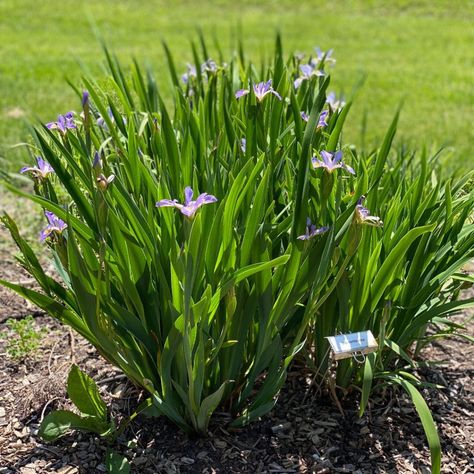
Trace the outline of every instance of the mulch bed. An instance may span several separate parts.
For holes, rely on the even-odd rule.
[[[128,428],[123,439],[115,444],[114,449],[126,455],[132,464],[132,472],[143,473],[407,473],[429,473],[429,451],[418,416],[406,396],[400,391],[388,390],[383,398],[377,394],[371,399],[369,409],[362,418],[358,418],[358,396],[356,392],[342,401],[343,415],[328,397],[322,397],[310,386],[309,378],[294,370],[290,374],[276,406],[272,413],[242,430],[226,430],[225,414],[216,414],[208,438],[191,438],[163,419],[140,418]],[[5,290],[0,288],[0,331],[5,329],[4,321],[10,317],[20,318],[33,313],[37,327],[47,329],[39,351],[25,361],[17,362],[6,356],[4,340],[0,341],[0,473],[59,473],[64,474],[105,472],[104,457],[108,443],[92,435],[75,432],[53,443],[43,443],[37,435],[40,420],[53,409],[71,407],[65,393],[65,384],[70,365],[76,363],[96,380],[114,416],[118,419],[129,416],[142,394],[97,354],[96,350],[81,338]],[[424,360],[437,360],[440,364],[423,364],[418,372],[425,380],[445,386],[442,390],[425,389],[423,393],[432,410],[442,439],[444,473],[474,473],[474,346],[463,339],[450,339],[433,345],[423,353]],[[0,249],[0,278],[29,282],[27,276],[20,271],[9,253]],[[470,322],[467,327],[470,334],[474,336],[474,323]]]

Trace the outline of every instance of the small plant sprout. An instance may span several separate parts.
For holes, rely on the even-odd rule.
[[[15,319],[11,318],[6,321],[6,325],[9,331],[0,332],[0,339],[6,339],[6,351],[7,355],[14,359],[22,360],[35,355],[35,352],[40,346],[43,335],[47,332],[45,328],[39,330],[35,328],[35,322],[33,316],[30,315],[22,319]]]

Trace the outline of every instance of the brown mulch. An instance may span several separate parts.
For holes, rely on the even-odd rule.
[[[402,392],[389,389],[384,395],[374,394],[365,415],[359,419],[357,392],[341,401],[344,414],[326,397],[321,397],[310,387],[309,380],[294,369],[290,374],[276,406],[269,415],[241,430],[228,430],[225,424],[226,414],[215,414],[208,438],[194,438],[186,435],[166,420],[139,417],[112,448],[126,455],[135,473],[396,473],[429,473],[429,452],[423,430],[413,406]],[[41,419],[53,409],[71,408],[65,392],[65,382],[71,364],[76,363],[96,380],[114,416],[118,419],[128,417],[142,394],[97,354],[96,350],[83,340],[0,287],[0,332],[5,329],[4,321],[10,317],[20,318],[33,313],[38,328],[48,328],[40,349],[24,361],[17,362],[6,356],[6,340],[0,340],[0,474],[60,473],[65,474],[106,472],[104,459],[107,443],[91,434],[73,433],[53,443],[43,443],[37,435]],[[433,412],[441,436],[443,453],[442,473],[474,473],[474,345],[462,339],[449,339],[432,345],[423,352],[423,361],[436,360],[439,364],[422,364],[417,373],[427,381],[443,385],[443,389],[424,389],[423,394]],[[8,249],[0,248],[0,278],[32,284],[27,275],[20,271]],[[468,324],[468,333],[474,336],[474,321]]]

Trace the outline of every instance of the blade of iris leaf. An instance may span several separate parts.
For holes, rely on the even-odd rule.
[[[169,186],[171,195],[178,195],[183,187],[183,183],[181,183],[179,169],[179,150],[174,129],[169,116],[165,105],[161,98],[159,99],[160,105],[162,132],[164,140],[166,155],[163,157],[166,161],[169,167],[170,178]]]
[[[77,184],[75,179],[62,165],[60,161],[51,149],[41,133],[37,132],[36,136],[39,142],[46,160],[53,166],[57,175],[73,200],[74,200],[78,210],[92,230],[96,231],[97,229],[96,223],[93,214],[92,207]]]
[[[135,108],[134,102],[131,91],[128,86],[127,81],[124,75],[120,64],[115,55],[111,55],[106,45],[102,41],[102,46],[104,53],[106,57],[107,64],[114,80],[116,85],[119,87],[116,89],[124,105],[128,103],[128,105],[131,109]]]
[[[391,146],[396,132],[400,111],[400,107],[396,113],[394,118],[385,136],[381,146],[378,151],[372,174],[372,183],[368,193],[368,207],[377,208],[376,193],[371,191],[376,189],[378,184],[383,174],[383,172]]]
[[[180,84],[174,63],[174,61],[171,53],[166,43],[167,42],[162,41],[162,46],[165,52],[166,57],[168,65],[168,67],[172,81],[175,87],[180,87]]]
[[[211,316],[211,321],[213,317],[220,301],[234,285],[258,272],[284,264],[289,260],[289,255],[283,255],[266,262],[256,263],[252,264],[240,269],[236,270],[231,277],[217,288],[212,298],[210,310]]]
[[[325,149],[330,152],[335,152],[344,123],[352,105],[350,101],[338,115],[336,123],[332,130],[328,140],[326,144]],[[308,124],[309,127],[309,121]]]
[[[20,285],[16,285],[1,279],[0,280],[0,284],[11,289],[43,310],[50,315],[58,320],[71,326],[84,337],[93,343],[97,345],[97,339],[90,330],[79,315],[63,306],[52,298],[48,296]]]
[[[441,471],[441,445],[436,426],[428,406],[420,393],[413,384],[401,377],[393,376],[387,376],[388,379],[402,386],[411,398],[421,421],[424,431],[430,447],[432,464],[431,469],[433,474],[439,474]]]
[[[362,417],[364,413],[368,403],[373,381],[373,375],[375,360],[375,352],[367,355],[364,365],[364,369],[362,389],[360,405],[359,416]]]
[[[241,244],[240,265],[243,266],[247,265],[254,242],[257,230],[257,228],[261,222],[264,212],[267,207],[266,195],[268,191],[268,184],[271,171],[271,168],[267,168],[256,191],[255,198],[249,215],[246,221],[245,232]]]
[[[126,150],[122,140],[118,133],[117,128],[110,117],[108,111],[103,102],[96,91],[97,90],[101,90],[90,81],[85,78],[83,80],[86,87],[94,104],[98,110],[107,127],[108,133],[110,133],[112,139],[115,147],[122,153],[126,154]]]
[[[424,233],[432,231],[435,228],[436,224],[434,224],[412,229],[400,240],[387,257],[377,273],[374,279],[371,290],[370,307],[370,311],[374,310],[387,287],[392,280],[393,274],[395,269],[409,247],[415,239]]]
[[[94,236],[90,228],[62,207],[38,195],[31,194],[23,191],[8,183],[2,183],[4,187],[5,187],[17,195],[24,197],[40,205],[47,210],[51,211],[58,217],[67,222],[85,239],[91,244],[94,240]]]
[[[153,238],[154,234],[148,226],[148,222],[135,202],[130,197],[128,192],[118,179],[114,184],[111,190],[112,195],[121,209],[127,217],[128,221],[132,226],[134,235],[144,244],[149,254],[154,256],[154,243]]]

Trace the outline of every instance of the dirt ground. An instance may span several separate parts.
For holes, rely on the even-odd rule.
[[[226,415],[217,413],[212,423],[209,437],[204,439],[188,437],[166,420],[138,418],[114,446],[115,450],[126,455],[135,473],[429,473],[429,452],[421,424],[411,402],[399,391],[389,390],[383,399],[379,394],[374,396],[365,417],[358,418],[358,395],[354,394],[342,401],[344,416],[329,399],[317,396],[301,372],[293,370],[272,413],[244,429],[230,431],[225,428]],[[23,362],[16,362],[6,355],[6,340],[0,340],[0,473],[59,473],[64,474],[105,472],[104,457],[108,443],[92,435],[73,433],[53,443],[44,443],[36,436],[41,419],[53,409],[70,407],[65,390],[65,381],[71,364],[76,363],[95,379],[114,416],[120,419],[130,414],[143,395],[97,354],[96,350],[84,340],[4,289],[0,288],[0,332],[5,329],[5,319],[34,315],[37,328],[47,328],[39,350]],[[443,453],[442,473],[474,473],[474,345],[462,339],[450,339],[433,345],[423,353],[423,361],[437,361],[437,364],[421,364],[418,374],[427,381],[443,385],[441,390],[425,389],[423,394],[433,412],[441,436]],[[0,247],[0,278],[32,284],[26,275],[19,270],[9,249]],[[468,333],[474,336],[474,321],[468,324]]]

